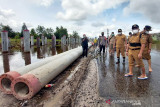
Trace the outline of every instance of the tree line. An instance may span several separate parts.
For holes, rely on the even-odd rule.
[[[38,25],[38,27],[36,28],[32,28],[30,31],[30,35],[34,36],[35,40],[38,36],[41,37],[43,35],[47,37],[49,39],[51,39],[53,35],[55,35],[57,39],[61,39],[62,36],[65,35],[68,37],[68,36],[79,37],[79,34],[75,31],[73,31],[73,33],[69,35],[67,29],[67,28],[62,27],[64,26],[56,27],[56,29],[54,32],[53,28],[49,27],[51,28],[45,28],[44,26]],[[8,31],[8,37],[18,39],[22,37],[23,37],[23,30],[28,30],[28,29],[25,23],[23,23],[21,30],[21,32],[17,32],[13,31],[13,29],[8,25],[3,25],[1,22],[0,27],[0,31],[4,30]]]

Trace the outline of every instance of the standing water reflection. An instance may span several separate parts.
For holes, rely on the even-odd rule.
[[[28,65],[38,61],[47,57],[56,55],[77,47],[81,45],[79,44],[76,45],[67,45],[57,46],[54,48],[49,47],[51,46],[42,46],[38,48],[36,46],[32,46],[30,52],[26,53],[25,53],[23,48],[17,49],[14,48],[10,49],[8,53],[2,53],[0,49],[1,56],[0,54],[0,74],[2,74],[6,72],[14,70],[20,67]]]

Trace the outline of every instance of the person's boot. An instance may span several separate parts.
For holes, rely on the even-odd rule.
[[[121,58],[117,57],[117,61],[116,64],[119,64],[120,63],[120,59]]]
[[[123,63],[121,64],[125,64],[125,57],[123,57]]]

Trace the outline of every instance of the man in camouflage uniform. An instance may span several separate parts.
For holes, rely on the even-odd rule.
[[[150,56],[152,42],[152,38],[150,34],[149,35],[149,31],[151,31],[151,26],[146,25],[144,29],[144,33],[141,35],[144,35],[146,39],[146,42],[144,51],[142,55],[143,59],[147,60],[148,62],[149,68],[149,72],[152,72],[151,63],[151,54]]]
[[[120,53],[122,55],[123,59],[123,64],[125,64],[125,47],[127,43],[127,40],[125,35],[123,34],[122,33],[122,29],[118,29],[118,35],[116,35],[115,39],[115,43],[114,48],[116,44],[117,61],[116,64],[119,64],[120,62]]]
[[[115,35],[113,31],[112,34],[110,36],[108,41],[109,45],[109,51],[110,57],[114,52],[114,48],[113,47],[115,43]]]

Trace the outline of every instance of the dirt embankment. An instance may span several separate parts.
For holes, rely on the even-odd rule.
[[[98,87],[98,77],[97,73],[98,73],[97,63],[95,59],[93,60],[91,60],[88,66],[86,75],[84,75],[84,78],[82,80],[81,85],[79,85],[79,87],[76,91],[75,97],[73,102],[72,103],[72,107],[109,107],[109,104],[106,104],[106,103],[105,99],[104,99],[99,96]]]

